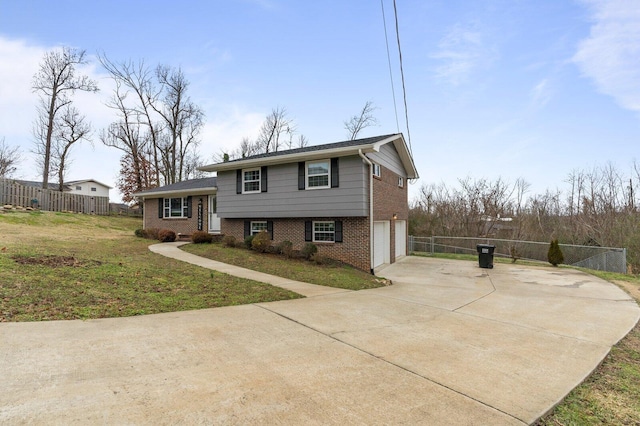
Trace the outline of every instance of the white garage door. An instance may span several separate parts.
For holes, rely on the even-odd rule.
[[[406,234],[407,236],[406,229],[406,221],[400,220],[395,221],[395,255],[396,259],[406,255]]]
[[[389,221],[378,221],[374,223],[374,240],[373,244],[374,248],[374,268],[385,263],[390,263],[390,228]]]

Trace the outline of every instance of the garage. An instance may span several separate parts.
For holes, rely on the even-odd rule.
[[[374,221],[374,239],[373,243],[374,259],[374,268],[385,263],[390,263],[390,221]]]
[[[395,223],[395,260],[406,255],[407,242],[406,221],[402,220],[396,220]]]

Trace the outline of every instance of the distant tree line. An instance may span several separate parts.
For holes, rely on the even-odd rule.
[[[409,224],[409,234],[421,236],[445,236],[488,237],[534,241],[551,241],[555,239],[566,244],[624,247],[628,249],[628,260],[632,267],[640,271],[640,196],[637,189],[640,185],[640,167],[634,163],[631,174],[623,174],[611,164],[589,170],[573,170],[566,178],[563,189],[549,190],[541,194],[530,194],[530,185],[521,178],[512,183],[499,178],[495,180],[465,178],[459,180],[457,188],[442,184],[423,184],[418,195],[410,207]]]
[[[104,145],[122,151],[117,185],[126,203],[134,200],[133,194],[139,191],[203,176],[197,169],[206,162],[198,150],[205,117],[202,108],[192,101],[189,92],[190,83],[181,69],[161,64],[150,66],[141,61],[115,61],[100,53],[97,59],[116,85],[106,105],[114,113],[114,120],[107,128],[99,130],[99,139]],[[42,187],[46,189],[51,178],[55,178],[61,191],[70,165],[72,148],[82,140],[92,142],[93,129],[86,117],[74,104],[74,95],[78,92],[96,93],[99,89],[97,82],[80,73],[78,68],[89,64],[85,50],[63,47],[46,52],[33,79],[32,89],[38,96],[37,115],[33,124],[33,152],[42,177]],[[255,139],[244,137],[236,149],[226,150],[214,156],[213,161],[221,161],[309,145],[308,139],[300,133],[284,107],[276,107],[265,118]],[[369,100],[359,114],[344,123],[349,138],[354,139],[364,129],[377,123],[372,113],[376,109]],[[19,148],[9,146],[2,138],[0,145],[0,176],[7,177],[16,172],[21,156]]]

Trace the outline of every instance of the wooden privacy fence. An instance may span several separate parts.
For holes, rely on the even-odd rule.
[[[105,215],[109,215],[109,197],[103,197],[83,195],[69,193],[23,185],[10,179],[0,178],[0,205],[10,205],[24,207],[32,207],[47,211],[52,211],[61,212],[65,211],[89,214]]]

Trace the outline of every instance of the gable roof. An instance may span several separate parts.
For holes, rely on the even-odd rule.
[[[147,190],[132,194],[137,197],[153,197],[161,195],[191,195],[202,194],[204,190],[213,192],[217,191],[217,177],[208,177],[206,178],[202,178],[183,181],[168,185]]]
[[[203,166],[198,169],[209,172],[233,170],[241,168],[280,164],[301,161],[307,161],[320,158],[356,155],[361,151],[365,153],[378,152],[381,146],[392,142],[410,179],[418,178],[418,173],[412,158],[402,134],[390,134],[373,137],[326,144],[260,154],[244,158]]]
[[[96,180],[92,179],[83,179],[85,180],[81,180],[69,181],[64,184],[66,184],[72,186],[79,184],[81,184],[87,182],[93,182],[109,189],[110,189],[114,188],[110,186],[102,183]]]

